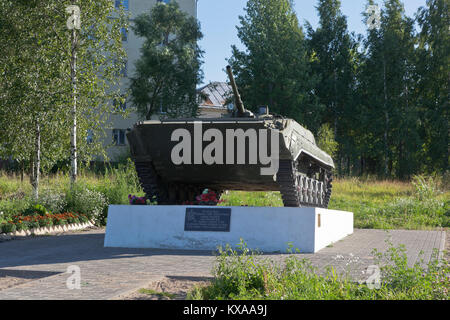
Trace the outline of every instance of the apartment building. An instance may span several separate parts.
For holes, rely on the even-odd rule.
[[[125,119],[121,116],[117,115],[111,115],[111,123],[113,128],[107,134],[107,138],[105,142],[107,145],[114,144],[106,150],[112,162],[128,152],[128,144],[125,136],[127,128],[131,128],[139,119],[138,115],[134,113],[130,113],[129,117]],[[123,79],[121,85],[124,93],[130,85],[129,76],[134,75],[134,71],[135,62],[140,58],[140,49],[144,41],[143,39],[136,36],[130,28],[129,33],[123,32],[123,45],[127,53],[127,62],[123,72]],[[152,9],[151,8],[159,3],[167,3],[172,0],[114,0],[116,7],[123,5],[125,9],[129,11],[130,15],[130,27],[133,23],[133,20],[139,15]],[[197,17],[197,0],[177,0],[181,9],[192,16]],[[121,108],[130,108],[130,102],[126,102]]]

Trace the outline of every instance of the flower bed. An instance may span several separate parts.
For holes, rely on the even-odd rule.
[[[47,213],[43,215],[36,214],[34,215],[16,215],[12,217],[12,219],[0,225],[0,233],[13,233],[17,231],[24,231],[55,226],[64,226],[69,224],[71,225],[75,224],[76,225],[81,223],[83,224],[90,223],[89,219],[87,215],[75,213],[49,214]]]
[[[220,203],[225,202],[222,200],[220,200],[216,197],[218,196],[213,190],[205,189],[201,195],[196,196],[196,201],[187,201],[182,204],[187,205],[198,205],[211,206],[215,206]]]
[[[130,205],[146,205],[147,203],[147,198],[145,197],[139,197],[129,194],[128,197]]]

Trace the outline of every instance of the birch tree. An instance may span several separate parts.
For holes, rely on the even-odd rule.
[[[78,161],[88,160],[94,155],[104,152],[102,138],[110,113],[115,111],[112,101],[120,96],[118,86],[125,56],[120,28],[127,27],[123,11],[117,12],[114,7],[114,3],[108,0],[91,1],[85,0],[77,0],[83,14],[84,23],[79,33],[76,45],[77,55],[77,105],[75,118],[71,112],[73,105],[74,94],[71,73],[73,43],[68,29],[66,7],[72,3],[64,0],[54,1],[4,1],[0,2],[0,20],[2,31],[0,35],[0,70],[3,80],[0,84],[1,109],[0,114],[0,150],[2,157],[8,157],[20,161],[29,160],[34,197],[38,195],[40,173],[49,169],[58,161],[70,158],[70,134],[74,118],[78,119],[76,142],[80,156]],[[94,133],[94,143],[87,143],[88,130]]]

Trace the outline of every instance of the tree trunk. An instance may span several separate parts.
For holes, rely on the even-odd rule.
[[[77,109],[77,80],[76,76],[77,64],[77,35],[75,27],[72,31],[72,51],[71,66],[72,92],[73,103],[72,108],[72,119],[73,121],[71,135],[71,184],[75,183],[77,179],[77,119],[76,115]]]
[[[24,178],[25,162],[23,159],[21,162],[21,169],[20,167],[21,173],[21,183],[23,183]]]
[[[384,172],[385,176],[387,177],[389,173],[389,144],[388,140],[389,122],[389,115],[387,107],[387,102],[388,98],[387,91],[386,62],[384,58],[383,62],[383,66],[384,88],[384,106],[385,118],[384,139],[385,156],[384,163],[385,161]]]
[[[335,119],[334,117],[334,137],[336,141],[337,139],[338,121],[338,112],[337,108],[338,104],[337,97],[337,77],[336,70],[334,70],[334,99],[333,106]]]
[[[360,175],[361,177],[364,173],[364,155],[361,155],[360,160]]]
[[[37,200],[39,196],[40,171],[41,151],[41,136],[40,125],[39,120],[37,120],[35,130],[35,151],[33,165],[33,172],[32,170],[33,175],[32,179],[33,195],[33,199]]]
[[[34,153],[31,153],[30,156],[30,161],[29,159],[30,164],[30,168],[29,179],[31,185],[33,185],[34,173],[35,166],[34,165]]]

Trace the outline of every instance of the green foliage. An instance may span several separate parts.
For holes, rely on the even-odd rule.
[[[64,212],[67,205],[65,197],[65,194],[60,191],[56,190],[48,189],[41,192],[41,193],[36,201],[39,204],[46,208],[52,213],[62,213]]]
[[[399,181],[380,181],[372,177],[364,178],[340,179],[333,181],[333,193],[328,208],[354,212],[355,228],[398,229],[430,229],[450,226],[450,195],[449,191],[436,193],[432,197],[421,200],[413,184]],[[129,163],[115,168],[108,168],[104,174],[98,176],[88,172],[79,178],[79,188],[85,188],[102,194],[108,204],[128,204],[128,195],[145,196],[139,183],[133,164]],[[264,206],[283,207],[280,192],[252,192],[230,191],[223,194],[221,198],[223,206]],[[20,214],[35,204],[31,199],[31,189],[29,187],[22,191],[8,188],[8,194],[0,194],[0,213],[0,220],[7,221],[13,216]],[[56,203],[63,198],[67,204],[63,211],[85,213],[79,209],[83,204],[78,205],[73,209],[72,193],[68,176],[56,175],[44,180],[42,196],[46,197],[48,189],[50,195],[61,194]],[[21,187],[13,177],[1,176],[0,184]],[[58,212],[51,209],[54,204],[50,200],[46,203],[39,203],[54,213]],[[106,216],[106,206],[98,219],[104,224]],[[432,181],[440,181],[437,177]]]
[[[15,224],[9,223],[5,223],[0,225],[0,232],[7,233],[15,232],[17,229]]]
[[[333,130],[331,129],[330,125],[326,123],[320,127],[317,136],[317,143],[318,147],[327,153],[333,158],[334,158],[338,149],[338,144],[335,139]]]
[[[278,207],[282,207],[283,205],[279,192],[251,192],[233,191],[229,191],[221,196],[221,199],[225,201],[218,205],[223,206],[261,206]]]
[[[81,183],[76,183],[72,187],[66,191],[67,206],[67,210],[71,212],[79,213],[83,213],[87,215],[90,219],[95,221],[100,224],[104,224],[107,212],[108,202],[105,196],[101,193],[90,189],[85,185]]]
[[[333,193],[329,205],[330,209],[349,211],[354,213],[355,228],[396,229],[432,229],[438,227],[450,227],[450,193],[437,193],[433,197],[420,201],[412,184],[392,181],[379,181],[372,179],[354,179],[336,180],[333,184]],[[222,195],[223,206],[263,206],[282,207],[283,205],[279,192],[251,192],[231,191]]]
[[[403,5],[399,0],[385,0],[381,15],[381,26],[379,30],[371,30],[364,44],[367,52],[364,56],[360,72],[361,85],[359,89],[361,94],[361,111],[367,113],[355,125],[361,125],[358,130],[364,138],[359,140],[361,149],[371,159],[378,162],[377,173],[389,177],[394,176],[405,178],[418,170],[420,160],[414,156],[420,147],[420,142],[417,102],[413,98],[414,76],[413,70],[415,62],[414,47],[415,43],[414,30],[414,20],[406,16]]]
[[[0,201],[0,212],[2,212],[6,219],[16,214],[22,213],[32,205],[32,201],[30,196],[19,199],[4,200]]]
[[[257,262],[260,253],[248,249],[242,238],[237,250],[233,250],[228,244],[225,248],[219,247],[219,254],[216,259],[216,263],[214,267],[213,274],[215,278],[212,286],[206,288],[200,289],[205,299],[237,299],[241,298],[249,293],[259,293],[265,289],[265,279],[264,275],[270,268],[267,264]]]
[[[409,267],[409,265],[404,245],[394,247],[390,242],[390,247],[386,252],[382,253],[375,249],[373,253],[376,259],[376,262],[380,267],[383,285],[391,291],[386,293],[386,298],[390,299],[398,297],[400,299],[431,300],[448,300],[448,291],[450,287],[450,277],[449,279],[450,265],[446,259],[439,259],[439,252],[435,249],[430,261],[426,266],[422,260]]]
[[[424,144],[421,149],[420,156],[422,163],[422,168],[430,172],[437,170],[442,171],[449,170],[449,125],[450,121],[449,104],[449,95],[450,45],[450,5],[448,0],[427,0],[425,7],[420,8],[416,18],[420,28],[418,36],[418,47],[416,57],[419,76],[417,98],[420,102],[419,109]]]
[[[31,207],[24,211],[22,213],[23,216],[31,216],[38,215],[43,216],[47,214],[50,214],[49,210],[48,210],[43,206],[39,204],[38,204],[31,206]]]
[[[385,254],[374,252],[381,271],[380,288],[370,289],[366,284],[354,282],[350,279],[338,274],[333,268],[329,268],[322,274],[306,259],[299,259],[296,255],[291,255],[278,264],[268,259],[263,259],[259,254],[248,249],[242,239],[237,251],[232,249],[227,245],[226,249],[219,248],[219,253],[213,271],[214,279],[210,285],[205,287],[196,287],[188,295],[188,299],[221,300],[328,300],[358,300],[427,299],[431,300],[440,299],[448,299],[449,277],[450,269],[447,260],[440,261],[435,254],[428,265],[423,267],[417,264],[410,268],[403,249],[391,246]]]
[[[361,208],[361,211],[356,212],[361,219],[360,223],[361,227],[368,228],[396,229],[400,228],[411,229],[417,229],[439,227],[450,227],[450,218],[448,214],[449,204],[433,199],[429,199],[422,201],[410,198],[399,198],[393,202],[385,204],[384,206],[375,208],[371,207],[367,208]]]
[[[450,170],[447,170],[443,175],[440,182],[441,189],[445,191],[450,191]]]
[[[143,288],[138,291],[138,292],[142,294],[149,295],[155,295],[161,298],[166,297],[164,298],[174,299],[176,296],[176,294],[173,294],[165,292],[159,292],[151,289],[147,289]]]
[[[78,0],[77,5],[81,7],[82,21],[81,30],[76,32],[75,40],[71,42],[72,32],[67,29],[66,23],[68,16],[65,10],[66,6],[73,3],[66,1],[35,1],[31,4],[20,1],[7,0],[0,3],[0,13],[3,31],[0,36],[0,71],[2,78],[0,85],[0,96],[2,103],[0,110],[0,138],[2,142],[0,152],[1,157],[11,157],[35,172],[31,182],[37,195],[39,184],[39,171],[47,171],[58,161],[63,161],[70,156],[70,135],[72,123],[68,106],[73,100],[73,88],[70,76],[72,52],[72,42],[76,43],[77,65],[76,75],[77,83],[77,148],[79,160],[89,160],[92,155],[96,155],[103,152],[103,137],[106,124],[112,111],[116,111],[111,101],[121,96],[117,88],[121,78],[119,74],[125,62],[125,52],[122,46],[121,28],[127,28],[127,22],[123,10],[117,11],[114,7],[114,2],[109,0]],[[87,143],[88,132],[93,132],[93,143]]]
[[[144,43],[141,49],[141,57],[136,63],[136,72],[132,78],[130,87],[132,100],[141,116],[148,120],[154,115],[162,111],[169,117],[194,116],[197,111],[196,87],[201,81],[203,76],[200,69],[202,52],[196,43],[203,37],[198,21],[181,10],[176,1],[172,1],[168,4],[156,4],[150,12],[144,13],[135,18],[133,29],[137,36],[144,38]]]
[[[43,218],[45,219],[40,219],[39,222],[39,227],[49,227],[53,226],[53,220],[50,218]]]
[[[428,0],[425,6],[419,9],[415,19],[406,16],[402,0],[384,0],[381,9],[381,25],[379,29],[368,30],[364,36],[349,33],[346,19],[341,10],[341,0],[318,0],[317,7],[320,22],[316,29],[306,22],[307,35],[305,39],[289,0],[248,0],[244,16],[239,17],[238,36],[245,48],[243,52],[233,46],[230,60],[244,103],[251,109],[268,104],[273,112],[296,120],[314,132],[323,124],[327,124],[333,129],[338,148],[334,156],[339,175],[375,175],[379,177],[407,179],[418,173],[442,173],[448,170],[449,152],[449,82],[450,56],[449,5],[448,0]],[[372,0],[368,0],[367,5],[376,3]],[[363,19],[368,20],[367,14],[363,13]],[[416,22],[421,28],[415,28]]]
[[[143,191],[140,185],[139,179],[138,179],[134,164],[130,158],[128,158],[125,164],[121,164],[116,168],[107,168],[101,183],[94,188],[95,190],[104,194],[109,204],[129,204],[128,194],[144,195]]]
[[[319,25],[315,31],[307,22],[308,38],[308,45],[311,67],[318,80],[314,90],[319,103],[325,107],[319,118],[321,122],[330,125],[320,129],[329,130],[331,125],[335,138],[340,144],[340,156],[347,154],[354,148],[352,141],[348,136],[351,132],[355,117],[355,103],[356,71],[360,57],[358,51],[359,44],[353,35],[349,34],[347,26],[347,19],[340,10],[341,2],[336,0],[319,0],[316,8],[320,18]],[[337,156],[337,146],[325,145],[335,152],[333,156]]]
[[[431,176],[426,177],[421,175],[417,175],[413,177],[413,179],[412,183],[415,188],[417,198],[420,200],[427,200],[435,197],[438,193],[437,184]]]
[[[232,56],[228,61],[232,67],[243,101],[247,108],[255,111],[260,105],[268,105],[271,112],[296,119],[305,124],[308,128],[315,129],[320,121],[316,121],[320,115],[319,108],[311,94],[315,80],[310,71],[304,35],[290,0],[248,0],[245,10],[245,16],[239,16],[240,24],[237,28],[239,38],[245,47],[246,51],[240,51],[236,46],[232,46]]]

